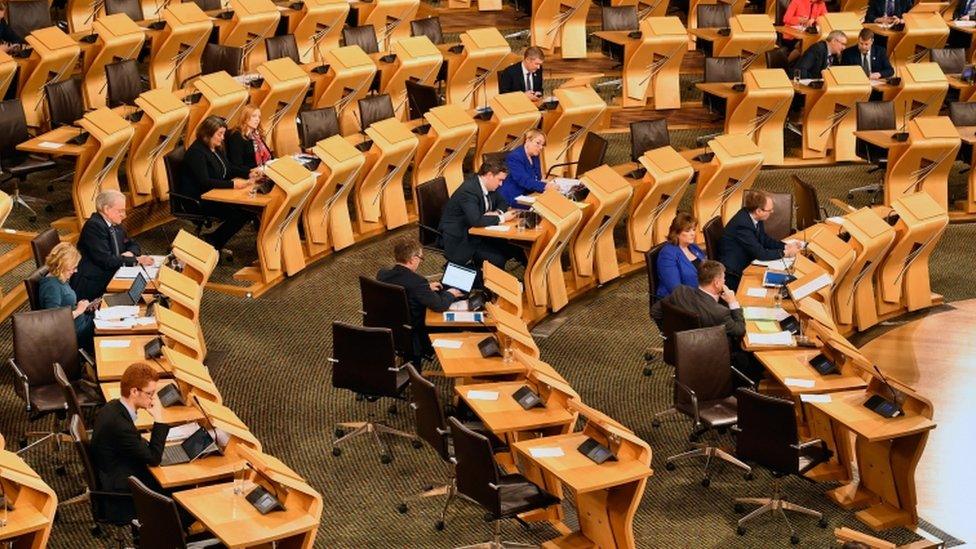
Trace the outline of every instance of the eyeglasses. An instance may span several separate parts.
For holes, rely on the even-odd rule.
[[[765,209],[760,210],[767,213],[771,213],[775,210],[773,208],[767,209],[763,208]]]
[[[422,261],[424,260],[424,256],[423,254],[419,254],[414,256],[415,257]]]
[[[137,389],[140,393],[144,394],[150,398],[150,399],[154,397],[156,391],[148,391],[148,392],[141,389]]]

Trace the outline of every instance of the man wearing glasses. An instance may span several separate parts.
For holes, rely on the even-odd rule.
[[[844,32],[838,30],[830,31],[824,40],[813,45],[807,49],[797,62],[794,68],[794,72],[799,72],[801,79],[822,79],[822,71],[833,65],[839,65],[841,52],[846,48],[847,38]]]
[[[726,284],[733,292],[737,289],[743,270],[754,260],[765,261],[795,256],[803,246],[802,242],[794,240],[778,241],[768,236],[764,229],[764,222],[770,217],[774,210],[772,198],[764,192],[755,190],[747,190],[744,195],[743,206],[729,221],[724,229],[724,233],[719,244],[719,258],[726,268]]]

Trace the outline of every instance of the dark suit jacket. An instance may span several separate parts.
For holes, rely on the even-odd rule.
[[[794,66],[794,70],[800,71],[800,77],[806,79],[818,79],[822,78],[822,71],[828,67],[828,49],[825,41],[820,41],[807,49]],[[836,65],[838,60],[834,57],[833,63]]]
[[[135,241],[127,237],[125,230],[122,226],[115,226],[115,236],[119,253],[114,252],[111,241],[112,234],[106,221],[100,213],[95,213],[83,225],[77,245],[82,257],[77,272],[72,279],[72,287],[75,291],[79,300],[84,299],[90,300],[102,296],[115,272],[123,265],[131,266],[136,264],[136,258],[119,255],[125,252],[131,252],[136,256],[141,255],[141,249]]]
[[[478,176],[474,174],[469,174],[458,189],[453,193],[445,206],[439,226],[447,260],[460,265],[466,265],[471,261],[477,248],[482,243],[480,238],[469,235],[468,230],[473,227],[484,227],[499,224],[500,218],[496,215],[485,215],[486,211],[506,211],[509,205],[497,191],[488,192],[490,206],[487,210]]]
[[[889,60],[885,48],[877,45],[873,45],[870,52],[870,61],[871,71],[880,73],[883,78],[888,78],[894,75],[894,70]],[[840,65],[861,66],[861,53],[857,45],[855,45],[842,50]]]
[[[525,87],[525,81],[521,61],[520,61],[509,66],[499,73],[499,93],[506,93],[519,91],[523,92],[527,91]],[[543,69],[541,68],[532,74],[532,78],[533,90],[541,94],[543,91]]]
[[[877,19],[885,16],[886,0],[869,0],[865,20],[866,23],[873,23]],[[904,13],[909,11],[913,6],[914,2],[911,0],[893,0],[894,8],[893,12],[888,14],[901,18]]]
[[[194,198],[198,198],[209,190],[219,188],[233,188],[233,178],[248,178],[248,169],[231,163],[223,150],[212,151],[201,140],[197,140],[186,150],[182,166],[182,176],[179,180],[180,187],[176,192]]]
[[[430,345],[426,334],[425,315],[428,308],[436,312],[445,312],[456,298],[448,292],[443,290],[438,292],[431,290],[429,280],[404,266],[398,264],[389,269],[381,269],[377,274],[378,281],[400,286],[405,289],[415,338],[414,344],[415,354],[420,355]]]
[[[131,475],[138,478],[151,488],[159,485],[146,467],[159,465],[169,430],[169,425],[157,423],[153,426],[150,439],[148,443],[140,436],[128,411],[119,399],[114,399],[106,404],[97,414],[91,440],[91,450],[93,462],[102,490],[129,493],[127,478]],[[109,498],[109,504],[106,509],[110,519],[126,523],[134,517],[134,508],[131,500],[126,498]]]
[[[681,285],[677,287],[666,297],[656,301],[652,308],[652,316],[656,323],[660,326],[663,319],[663,311],[662,302],[666,302],[671,305],[687,312],[696,314],[700,319],[703,327],[709,327],[723,325],[730,340],[737,341],[746,334],[744,315],[742,308],[731,310],[697,287]]]
[[[957,20],[966,15],[966,8],[969,1],[976,1],[976,0],[959,0],[957,3],[953,13],[953,19]]]
[[[235,167],[234,170],[243,170],[248,172],[257,166],[255,154],[254,142],[250,138],[246,137],[239,131],[228,131],[226,141],[226,153],[229,163]]]
[[[743,208],[733,216],[725,227],[724,232],[719,244],[719,258],[726,268],[726,284],[733,290],[737,289],[738,283],[744,269],[754,260],[769,260],[783,258],[785,244],[769,237],[764,230],[764,225],[762,221],[754,224],[748,211]]]

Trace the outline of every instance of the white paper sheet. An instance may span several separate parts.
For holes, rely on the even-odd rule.
[[[780,321],[788,317],[790,314],[783,309],[775,307],[743,307],[743,313],[745,320],[773,320]]]
[[[762,261],[758,260],[753,260],[752,265],[762,266],[770,269],[785,270],[792,267],[795,259],[793,258],[780,258],[782,259],[766,260]]]
[[[564,178],[557,177],[552,180],[558,188],[559,192],[563,194],[567,194],[570,190],[580,184],[580,179]]]
[[[832,401],[830,394],[801,394],[800,397],[801,402],[816,403],[828,403]]]
[[[828,274],[824,273],[808,283],[791,290],[794,298],[798,301],[819,290],[831,284],[833,281],[832,277]]]
[[[748,288],[746,294],[750,297],[765,298],[767,295],[767,289],[763,288]]]
[[[462,312],[466,312],[468,308],[468,300],[460,300],[453,303],[449,306],[449,311]]]
[[[180,441],[185,439],[201,428],[199,424],[195,422],[190,422],[170,428],[166,438],[167,441]]]
[[[462,341],[457,340],[443,339],[435,339],[432,343],[433,348],[456,349],[460,349],[462,346]]]
[[[484,312],[478,312],[462,311],[456,312],[451,311],[443,313],[443,318],[445,322],[484,322]]]
[[[99,342],[101,348],[126,348],[130,347],[131,340],[103,340]]]
[[[120,320],[103,320],[96,318],[94,322],[96,329],[125,329],[132,328],[136,323],[136,319],[131,317]]]
[[[530,456],[538,458],[542,458],[563,457],[565,454],[562,448],[558,447],[538,447],[529,449]]]
[[[139,313],[139,306],[129,306],[121,305],[119,306],[113,306],[99,309],[95,311],[95,318],[101,320],[119,320],[137,316]]]
[[[64,143],[51,142],[47,141],[43,141],[38,144],[39,148],[50,149],[58,149],[64,146]]]
[[[748,343],[753,346],[768,345],[793,346],[793,341],[792,334],[786,330],[781,332],[769,333],[747,333]]]
[[[469,390],[466,395],[467,400],[473,400],[494,401],[498,400],[499,392],[495,391],[473,390]]]
[[[813,388],[815,384],[814,380],[799,378],[785,378],[783,383],[787,386],[802,388]]]
[[[520,195],[515,198],[516,202],[523,205],[533,205],[536,201],[537,197],[531,196]]]
[[[511,227],[507,225],[496,225],[492,226],[485,227],[486,230],[496,232],[506,232],[510,231]]]

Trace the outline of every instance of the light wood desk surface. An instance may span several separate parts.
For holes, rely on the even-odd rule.
[[[116,336],[157,334],[159,331],[158,323],[154,321],[150,324],[140,325],[136,325],[129,328],[95,328],[95,335],[100,336]],[[141,299],[138,305],[139,309],[138,317],[145,317],[147,305],[145,303],[146,300],[150,300],[153,298],[144,294]],[[107,308],[108,306],[103,300],[101,308]],[[111,294],[116,292],[107,292]]]
[[[829,393],[866,388],[866,381],[855,375],[832,374],[824,376],[820,374],[809,364],[809,360],[820,353],[815,349],[764,351],[755,353],[756,357],[778,382],[789,390],[791,395],[795,397],[801,394]],[[787,378],[810,380],[814,383],[814,387],[798,387],[784,384]]]
[[[246,466],[242,457],[233,448],[228,448],[223,455],[210,455],[199,458],[193,462],[174,465],[149,467],[149,470],[164,489],[196,485],[223,479],[232,479],[235,472]]]
[[[762,284],[762,278],[767,268],[750,264],[743,273],[739,286],[736,292],[736,297],[742,307],[775,307],[775,296],[779,289],[774,288],[764,288]],[[792,348],[791,346],[773,345],[749,345],[747,337],[743,337],[741,344],[744,350],[752,352],[767,350],[780,350]],[[746,333],[762,333],[756,321],[746,320]],[[748,296],[747,291],[753,288],[762,288],[767,290],[765,297],[761,298]],[[794,314],[793,306],[789,299],[784,299],[781,306],[789,313]]]
[[[15,539],[21,536],[47,528],[51,521],[35,507],[26,504],[16,505],[13,510],[8,511],[7,525],[0,529],[0,541],[23,541]]]
[[[515,241],[526,242],[534,242],[540,238],[544,234],[543,230],[539,228],[518,230],[517,225],[517,220],[512,219],[502,224],[502,226],[506,226],[510,228],[505,231],[501,231],[491,230],[485,227],[473,227],[469,229],[469,234],[477,236],[506,239]]]
[[[859,130],[854,132],[855,136],[871,144],[884,148],[889,148],[901,144],[906,144],[908,141],[899,142],[894,140],[893,135],[898,132],[895,130]]]
[[[526,366],[514,360],[509,364],[505,364],[502,357],[494,357],[486,358],[482,357],[477,343],[490,336],[484,332],[464,332],[455,334],[433,334],[429,336],[432,342],[437,339],[452,340],[458,340],[463,343],[460,349],[452,349],[435,347],[434,351],[443,371],[444,377],[461,378],[515,374],[526,372]]]
[[[23,142],[17,145],[17,150],[32,153],[56,156],[80,156],[86,145],[75,145],[67,143],[67,141],[76,137],[80,134],[80,129],[76,127],[61,126]],[[40,145],[43,143],[56,143],[60,145],[56,148],[44,147]]]
[[[246,206],[264,207],[271,203],[272,199],[271,193],[263,194],[258,193],[253,196],[249,196],[249,188],[241,189],[213,189],[201,195],[201,199]]]
[[[490,430],[496,434],[533,430],[567,424],[573,421],[573,416],[568,410],[561,408],[540,407],[526,410],[513,398],[513,394],[526,385],[525,381],[456,385],[455,391],[479,417]],[[470,390],[499,392],[497,400],[483,400],[469,399],[466,395]]]
[[[98,377],[100,382],[119,381],[126,368],[133,363],[140,362],[150,365],[153,369],[162,374],[169,375],[171,368],[164,356],[154,360],[145,360],[144,347],[156,335],[135,335],[131,336],[100,336],[95,338],[95,355]],[[124,348],[106,347],[101,346],[104,341],[129,341],[129,346]]]
[[[578,493],[600,490],[646,478],[652,475],[652,470],[646,465],[637,460],[625,458],[618,461],[608,461],[598,465],[576,449],[589,437],[581,432],[572,433],[525,440],[513,443],[512,447],[518,458],[532,462],[554,475]],[[534,448],[556,448],[561,448],[565,455],[558,457],[533,457],[530,452]]]
[[[425,316],[425,325],[429,328],[448,328],[477,329],[486,329],[494,327],[496,323],[485,311],[479,311],[486,316],[484,322],[464,321],[445,321],[442,313],[427,309]]]
[[[906,411],[906,415],[894,418],[884,418],[863,406],[871,394],[863,390],[831,393],[831,402],[823,403],[815,402],[810,404],[859,435],[872,442],[882,441],[919,433],[935,428],[935,422],[923,416]]]
[[[728,99],[745,93],[745,91],[737,91],[733,90],[733,86],[737,83],[719,82],[700,82],[695,84],[696,87],[704,93],[707,93],[722,98]]]

